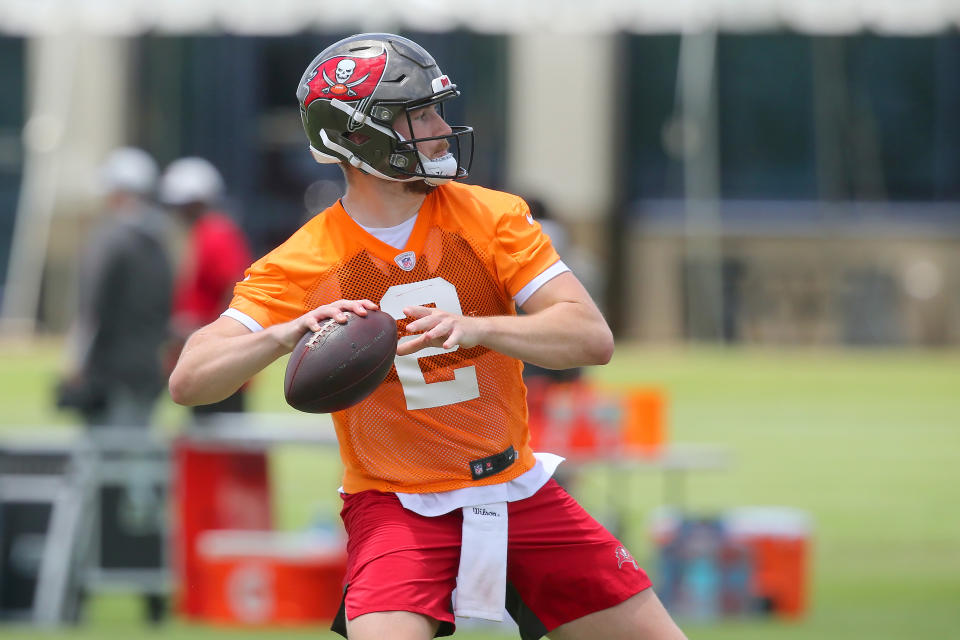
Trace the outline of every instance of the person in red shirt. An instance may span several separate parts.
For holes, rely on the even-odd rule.
[[[224,182],[218,170],[208,161],[199,157],[184,157],[168,165],[160,181],[159,196],[161,202],[172,208],[189,227],[189,233],[174,289],[172,332],[177,343],[176,354],[192,332],[218,318],[233,296],[234,285],[243,278],[244,269],[251,263],[251,252],[245,234],[229,215],[215,207],[224,193]],[[244,387],[220,402],[195,407],[193,413],[201,415],[212,413],[239,412],[244,410]]]

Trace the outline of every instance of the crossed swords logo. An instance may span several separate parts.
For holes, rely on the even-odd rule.
[[[358,79],[351,82],[347,82],[354,72],[356,65],[355,61],[348,59],[344,59],[338,62],[335,71],[336,82],[331,79],[327,74],[325,69],[321,69],[322,77],[328,86],[321,89],[322,93],[327,94],[331,93],[338,94],[346,93],[349,97],[359,95],[352,88],[361,84],[370,76],[369,72]]]

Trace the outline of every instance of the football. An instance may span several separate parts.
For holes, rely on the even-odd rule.
[[[393,316],[378,310],[372,310],[362,317],[348,312],[348,322],[341,324],[332,319],[323,321],[319,331],[305,333],[290,355],[285,372],[284,391],[287,403],[300,411],[312,413],[327,413],[341,410],[361,402],[383,381],[393,364],[398,340],[397,325]]]

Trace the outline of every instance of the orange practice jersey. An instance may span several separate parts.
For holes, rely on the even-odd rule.
[[[294,319],[314,308],[341,299],[370,299],[398,320],[402,342],[407,321],[401,310],[410,305],[433,306],[460,315],[481,316],[515,314],[513,295],[560,258],[520,197],[469,185],[452,183],[439,187],[427,196],[406,247],[398,250],[374,238],[353,221],[338,202],[309,221],[286,242],[253,265],[236,288],[231,306],[265,327]],[[384,381],[365,401],[333,415],[345,472],[343,488],[348,494],[368,489],[409,493],[444,491],[511,480],[532,467],[521,361],[480,346],[468,349],[429,348],[398,358]],[[517,461],[501,473],[472,480],[470,463],[504,451],[512,445],[518,453]]]

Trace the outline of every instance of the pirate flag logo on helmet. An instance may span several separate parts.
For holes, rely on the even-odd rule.
[[[385,51],[379,55],[371,58],[363,58],[348,56],[337,56],[324,61],[315,69],[312,77],[307,83],[310,91],[304,102],[304,107],[317,98],[334,98],[344,101],[360,100],[373,94],[383,75],[386,66],[387,54]]]

